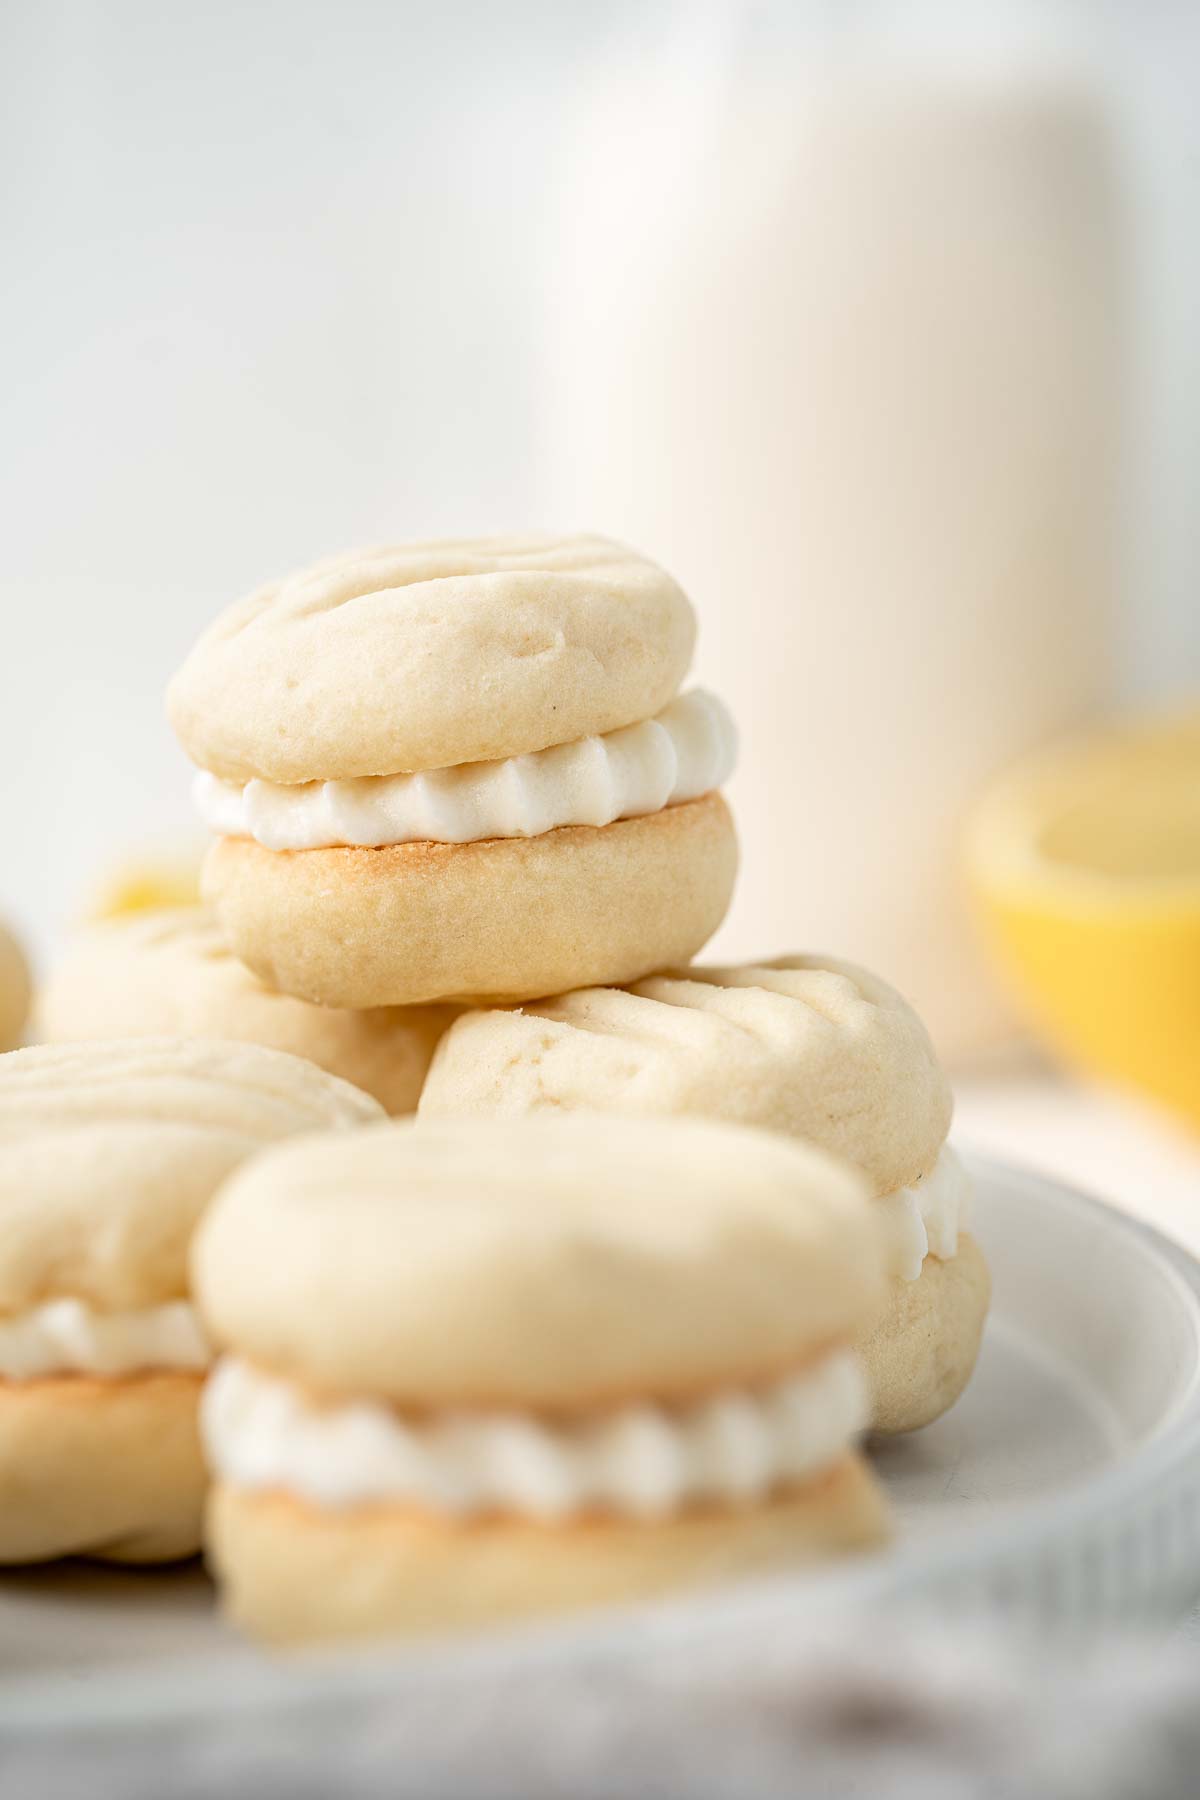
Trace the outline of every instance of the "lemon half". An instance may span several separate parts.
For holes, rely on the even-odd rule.
[[[1200,1127],[1200,716],[1192,716],[1128,728],[1028,759],[999,780],[980,802],[967,835],[968,874],[990,946],[1029,1020],[1051,1046],[1080,1068],[1153,1096]]]
[[[100,920],[153,909],[196,905],[200,899],[200,852],[181,851],[173,854],[132,854],[108,871],[93,894],[87,913],[89,920]]]

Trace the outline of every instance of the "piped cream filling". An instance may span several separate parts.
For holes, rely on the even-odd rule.
[[[23,1312],[0,1318],[0,1378],[16,1382],[69,1373],[114,1376],[163,1369],[201,1371],[208,1367],[212,1356],[190,1302],[177,1300],[146,1308],[111,1312],[100,1311],[76,1298],[57,1298]]]
[[[916,1187],[899,1189],[875,1203],[884,1210],[891,1247],[893,1272],[907,1282],[918,1280],[927,1255],[946,1261],[957,1255],[959,1234],[970,1224],[972,1194],[971,1181],[958,1155],[946,1144],[928,1175]]]
[[[218,835],[252,839],[270,850],[303,850],[337,846],[380,847],[416,841],[463,843],[496,838],[534,837],[564,826],[603,826],[621,819],[649,815],[719,788],[734,769],[736,730],[722,702],[701,689],[679,697],[656,717],[613,732],[498,761],[471,763],[426,772],[285,785],[255,779],[241,787],[202,769],[195,778],[194,797],[202,819]]]
[[[446,1412],[416,1419],[371,1399],[319,1406],[295,1386],[231,1357],[219,1361],[202,1397],[201,1425],[210,1465],[219,1478],[241,1489],[282,1491],[330,1510],[382,1503],[408,1505],[456,1519],[498,1510],[550,1523],[596,1509],[644,1520],[666,1517],[693,1503],[743,1504],[759,1500],[777,1488],[812,1479],[835,1464],[870,1420],[864,1381],[854,1354],[841,1349],[790,1379],[754,1392],[729,1391],[677,1411],[646,1403],[553,1423],[523,1412]]]

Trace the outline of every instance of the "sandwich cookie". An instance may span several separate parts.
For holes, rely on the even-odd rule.
[[[450,1007],[379,1008],[356,1012],[316,1006],[267,988],[231,953],[212,910],[197,906],[143,912],[101,922],[78,933],[38,997],[37,1022],[41,1039],[60,1042],[93,1038],[162,1035],[231,1039],[256,1043],[301,1056],[374,1096],[387,1112],[399,1115],[414,1112],[435,1044],[456,1014]]]
[[[168,690],[168,713],[185,750],[200,769],[196,801],[217,836],[203,878],[235,953],[268,985],[326,1006],[360,1008],[441,1001],[520,999],[590,982],[632,980],[670,961],[687,961],[717,928],[729,904],[736,867],[736,836],[719,788],[733,767],[734,730],[720,702],[701,692],[677,695],[694,647],[694,617],[685,595],[664,571],[622,546],[594,537],[438,541],[354,552],[265,587],[222,615],[194,649]]]
[[[365,1123],[383,1116],[375,1101],[299,1059],[250,1045],[159,1038],[25,1049],[0,1058],[0,1563],[29,1563],[74,1553],[133,1563],[171,1560],[198,1550],[205,1477],[197,1432],[197,1402],[210,1351],[188,1297],[187,1255],[192,1229],[215,1188],[242,1160],[281,1137]]]
[[[228,1181],[196,1236],[192,1278],[207,1332],[223,1352],[204,1395],[203,1432],[213,1477],[207,1552],[235,1621],[270,1641],[430,1633],[641,1597],[875,1545],[886,1533],[884,1500],[855,1448],[868,1406],[851,1339],[877,1307],[883,1283],[883,1247],[861,1177],[814,1149],[739,1127],[696,1120],[649,1121],[578,1116],[540,1121],[402,1122],[269,1153]]]
[[[31,998],[31,982],[27,961],[19,943],[0,920],[0,1052],[7,1051],[19,1043],[28,1015]]]
[[[872,1389],[874,1427],[889,1432],[911,1430],[939,1416],[957,1399],[973,1372],[991,1294],[983,1253],[967,1231],[971,1185],[947,1139],[953,1099],[927,1033],[911,1006],[888,984],[861,968],[834,958],[790,955],[772,962],[662,974],[622,990],[590,988],[513,1011],[472,1012],[461,1017],[438,1048],[421,1101],[422,1116],[517,1114],[574,1108],[653,1115],[696,1114],[767,1127],[806,1140],[855,1164],[868,1177],[892,1252],[888,1303],[859,1345]]]

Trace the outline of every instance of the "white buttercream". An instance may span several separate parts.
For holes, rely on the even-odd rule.
[[[945,1261],[957,1254],[959,1233],[970,1223],[972,1185],[963,1164],[949,1145],[944,1145],[935,1166],[915,1187],[899,1189],[876,1203],[886,1209],[888,1228],[892,1243],[894,1272],[908,1282],[918,1279],[928,1254]]]
[[[60,1297],[23,1312],[0,1319],[0,1378],[18,1381],[65,1373],[120,1375],[155,1369],[204,1370],[212,1358],[192,1306],[184,1299],[136,1310],[102,1312],[77,1299]]]
[[[320,1406],[294,1386],[230,1357],[219,1362],[203,1395],[202,1428],[211,1465],[221,1478],[240,1488],[285,1491],[331,1510],[375,1503],[408,1504],[455,1518],[499,1510],[550,1522],[598,1508],[645,1519],[667,1516],[692,1502],[747,1503],[778,1487],[812,1478],[835,1463],[868,1422],[869,1408],[859,1364],[850,1351],[838,1351],[789,1380],[752,1393],[729,1392],[677,1411],[646,1403],[567,1421],[549,1421],[524,1413],[445,1413],[415,1419],[372,1399]]]
[[[720,701],[701,689],[677,698],[655,718],[613,732],[498,761],[466,764],[425,772],[283,786],[257,779],[241,787],[200,770],[193,791],[203,821],[219,835],[251,838],[271,850],[301,850],[337,846],[379,847],[415,841],[455,843],[539,835],[566,825],[604,826],[620,819],[648,815],[719,788],[732,771],[736,750],[735,726]]]

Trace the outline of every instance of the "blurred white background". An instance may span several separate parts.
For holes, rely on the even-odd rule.
[[[550,517],[557,470],[545,351],[552,237],[562,229],[564,148],[598,87],[663,62],[699,18],[749,21],[780,9],[538,3],[409,5],[370,0],[163,7],[146,0],[20,0],[0,13],[0,130],[3,146],[3,642],[0,902],[44,953],[105,865],[136,844],[190,836],[186,768],[161,718],[161,688],[198,631],[220,607],[266,577],[357,540],[544,525],[609,529],[606,516]],[[1023,48],[1043,38],[1108,93],[1117,160],[1132,377],[1124,448],[1130,521],[1117,643],[1118,687],[1134,697],[1184,689],[1200,675],[1200,512],[1192,496],[1200,457],[1200,104],[1200,8],[1112,3],[1073,7],[903,7],[793,8],[791,17],[818,74],[846,38],[924,56],[977,35]]]
[[[267,576],[354,541],[500,527],[533,514],[531,367],[539,219],[577,60],[595,28],[553,4],[517,7],[291,3],[182,7],[51,2],[4,8],[0,129],[4,136],[3,438],[5,511],[3,696],[5,852],[0,898],[41,945],[80,905],[99,865],[131,843],[191,830],[186,766],[162,720],[162,687],[196,635],[221,606]]]

